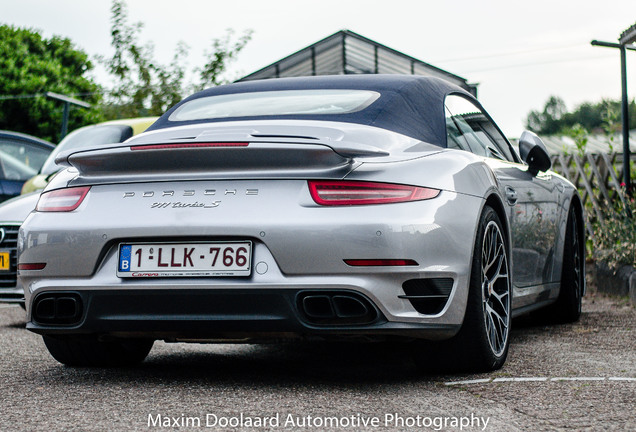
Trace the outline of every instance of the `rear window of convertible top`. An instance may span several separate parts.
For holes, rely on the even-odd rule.
[[[290,90],[241,93],[211,96],[195,99],[185,103],[175,110],[169,117],[169,121],[183,121],[239,117],[293,115],[314,115],[345,114],[362,110],[379,98],[380,94],[374,91],[362,90],[351,90],[330,89],[326,90]]]

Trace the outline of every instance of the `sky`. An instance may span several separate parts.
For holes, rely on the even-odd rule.
[[[158,61],[170,62],[179,40],[190,46],[189,67],[201,66],[204,61],[204,52],[214,38],[222,38],[229,27],[239,34],[252,29],[252,39],[231,66],[227,77],[231,79],[251,73],[340,30],[347,29],[478,84],[478,95],[481,102],[508,136],[517,138],[524,128],[527,115],[531,110],[541,110],[551,95],[562,97],[570,111],[583,102],[597,102],[604,98],[619,99],[621,95],[619,50],[590,46],[593,39],[616,42],[623,31],[636,23],[636,1],[632,0],[532,0],[456,0],[452,1],[406,0],[228,0],[127,0],[130,22],[144,22],[140,40],[153,43]],[[40,30],[46,38],[55,35],[71,38],[74,44],[92,56],[110,54],[110,0],[0,0],[0,23]],[[636,98],[636,51],[627,51],[627,75],[629,99]],[[94,74],[99,83],[106,84],[107,75],[98,69]]]

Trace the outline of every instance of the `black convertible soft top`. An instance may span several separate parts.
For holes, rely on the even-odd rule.
[[[459,87],[438,78],[409,75],[339,75],[335,76],[318,76],[272,79],[242,82],[215,87],[196,93],[180,102],[164,114],[147,131],[191,124],[235,121],[242,120],[285,119],[322,120],[356,123],[373,126],[397,132],[419,140],[440,146],[446,146],[446,130],[444,110],[444,97],[450,93],[460,93],[470,99],[475,100],[470,94]],[[211,96],[253,92],[296,90],[313,90],[315,89],[333,89],[370,90],[380,93],[380,97],[366,108],[355,112],[339,114],[288,114],[282,115],[234,117],[180,121],[169,120],[170,115],[183,104],[192,100]]]

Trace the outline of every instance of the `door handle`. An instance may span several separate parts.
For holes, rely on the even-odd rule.
[[[517,194],[516,190],[508,186],[505,189],[505,193],[507,202],[511,205],[514,205],[517,201]]]

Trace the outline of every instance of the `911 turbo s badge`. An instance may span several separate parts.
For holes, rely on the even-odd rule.
[[[175,208],[214,208],[219,206],[221,202],[220,200],[216,200],[208,203],[203,203],[197,201],[193,203],[175,202],[152,202],[150,209]]]
[[[158,192],[152,191],[146,191],[141,193],[135,192],[124,192],[123,198],[133,198],[137,196],[143,198],[172,197],[178,196],[191,197],[198,195],[202,195],[206,197],[223,195],[224,196],[235,196],[239,195],[256,196],[259,194],[259,189],[247,189],[243,190],[231,189],[220,190],[212,189],[207,189],[203,191],[187,190],[180,191],[168,190]],[[209,201],[205,200],[192,202],[172,201],[155,201],[150,204],[150,209],[183,208],[216,208],[221,204],[221,200]]]

